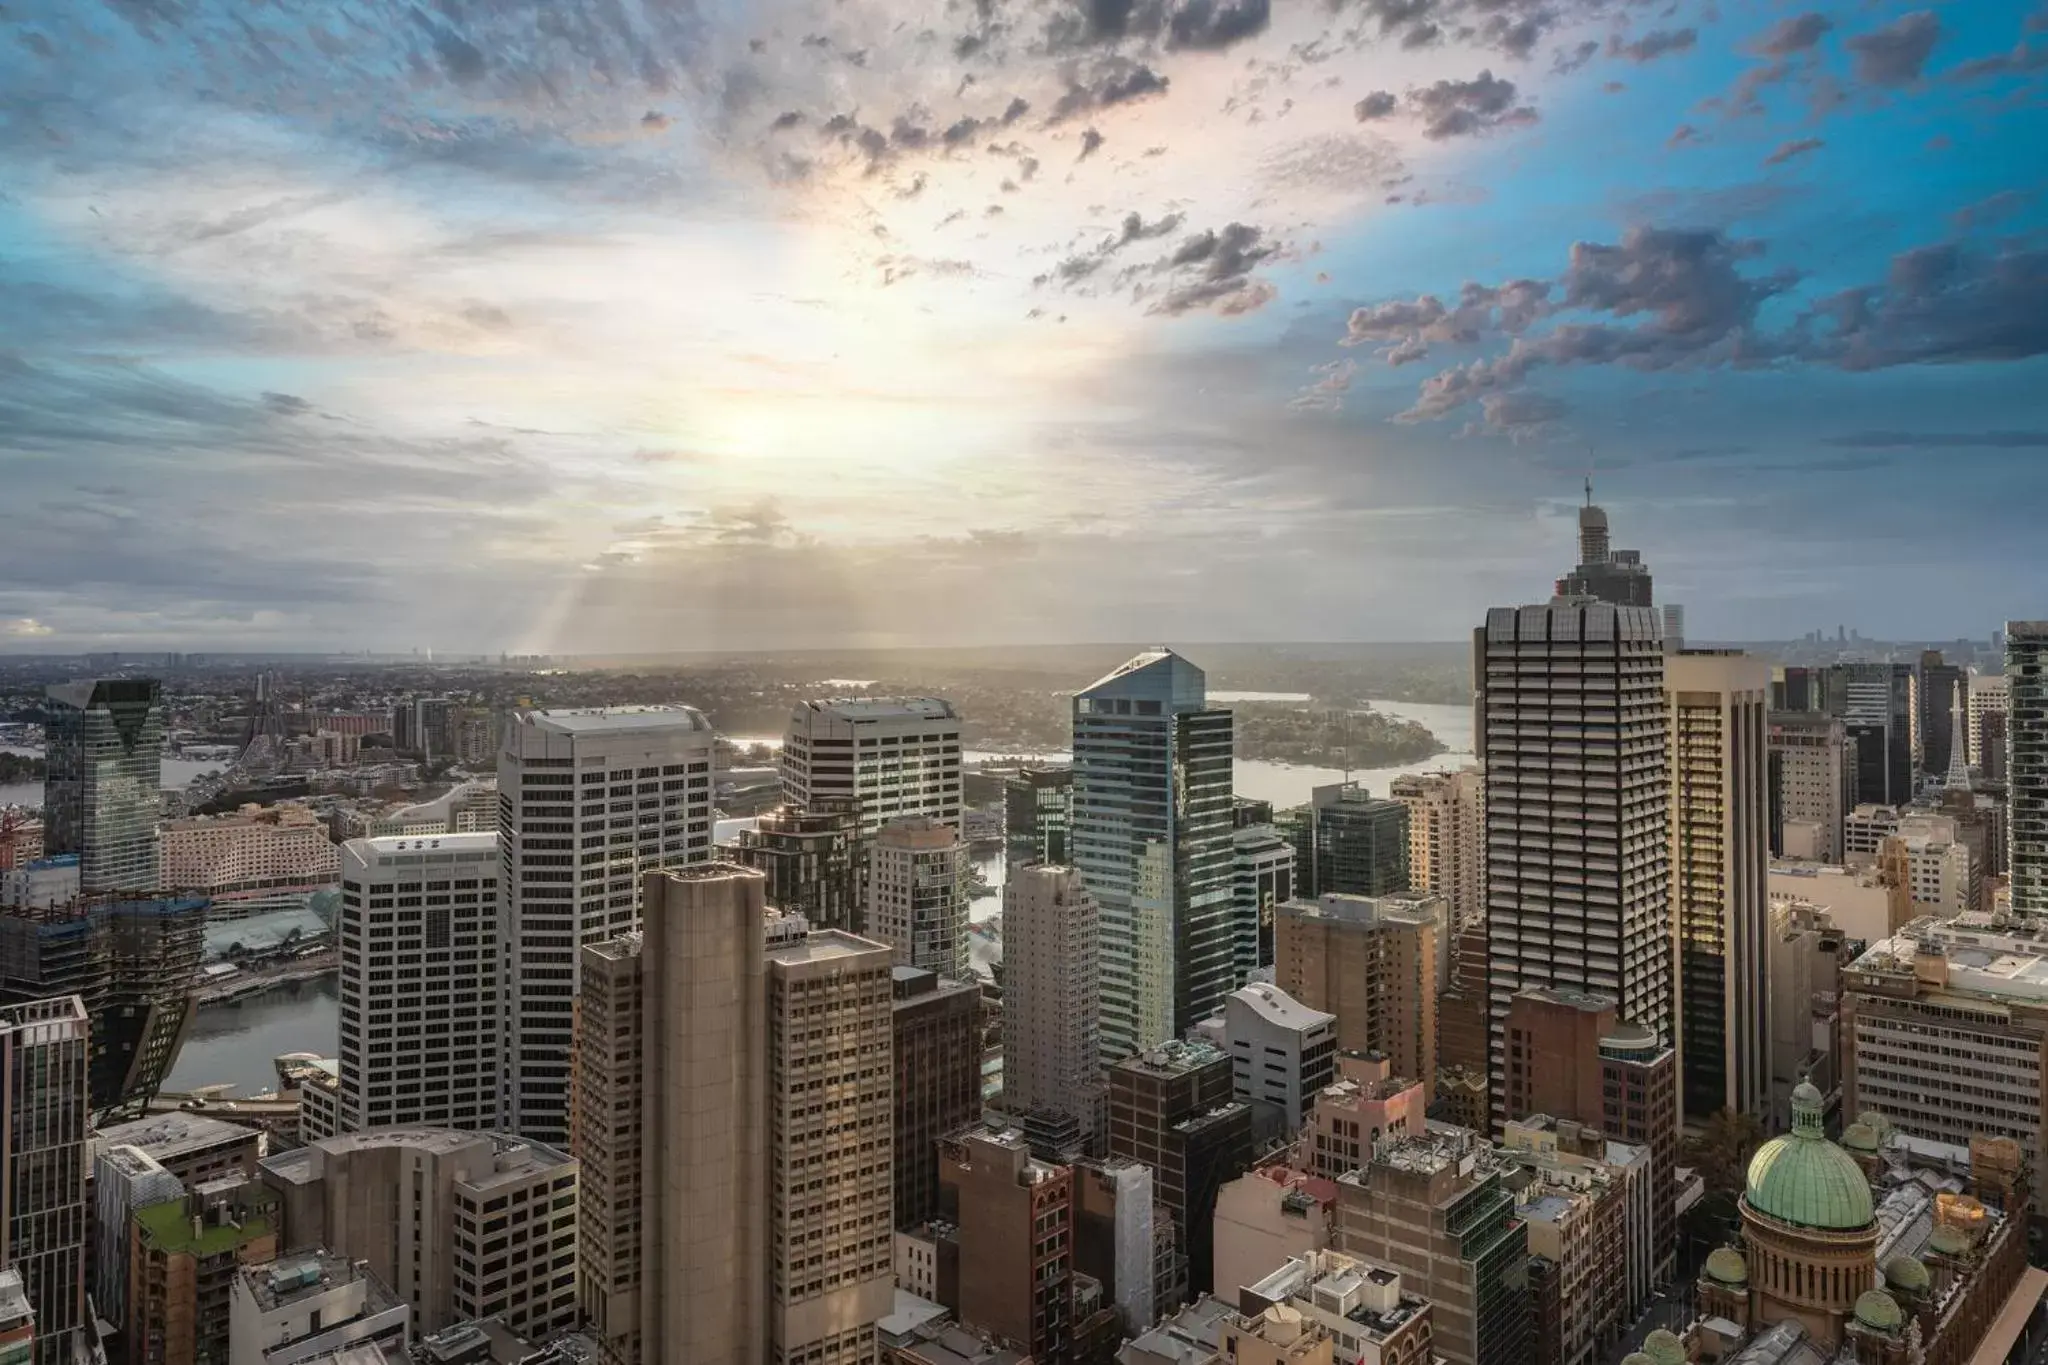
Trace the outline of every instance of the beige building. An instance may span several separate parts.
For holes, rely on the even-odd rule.
[[[892,955],[888,947],[834,929],[767,946],[768,1168],[768,1363],[774,1365],[864,1365],[875,1358],[875,1322],[892,1311],[893,1047]],[[762,1185],[735,1187],[733,1197],[759,1204]],[[661,1359],[706,1359],[675,1352],[664,1335]],[[665,1154],[665,1172],[677,1164]]]
[[[211,898],[208,919],[229,920],[299,904],[312,892],[332,887],[338,879],[339,852],[319,818],[307,807],[292,805],[265,807],[246,805],[232,814],[174,819],[162,824],[160,848],[162,886],[201,893]]]
[[[1679,1055],[1681,1116],[1700,1122],[1717,1109],[1756,1112],[1770,1084],[1769,1011],[1766,971],[1769,817],[1768,728],[1771,670],[1763,660],[1735,651],[1684,651],[1667,656],[1665,671],[1669,773],[1670,901],[1678,994],[1674,1043]]]
[[[1879,841],[1875,862],[1883,874],[1905,887],[1914,917],[1946,918],[1982,908],[1976,861],[1951,817],[1918,814],[1902,817],[1895,833]]]
[[[1826,908],[1804,900],[1772,897],[1772,945],[1769,957],[1772,1022],[1772,1073],[1769,1110],[1765,1121],[1768,1132],[1785,1131],[1791,1124],[1790,1092],[1803,1081],[1809,1081],[1828,1096],[1839,1091],[1841,1030],[1840,1001],[1841,970],[1848,941]]]
[[[1484,831],[1484,775],[1476,765],[1459,770],[1398,776],[1389,783],[1389,797],[1408,806],[1410,885],[1417,890],[1437,893],[1447,899],[1450,925],[1459,926],[1484,915],[1486,887]]]
[[[1442,986],[1440,961],[1449,901],[1434,893],[1407,893],[1373,898],[1336,894],[1284,903],[1276,909],[1275,983],[1300,1004],[1336,1015],[1336,1045],[1341,1050],[1386,1054],[1395,1072],[1433,1085],[1437,1070],[1437,996]]]
[[[872,840],[867,853],[864,929],[866,936],[891,948],[896,964],[929,970],[952,980],[965,980],[970,973],[967,940],[966,849],[956,826],[930,816],[891,819]]]
[[[1241,1290],[1241,1309],[1268,1311],[1283,1305],[1331,1338],[1336,1360],[1344,1365],[1429,1365],[1435,1356],[1432,1346],[1433,1311],[1429,1301],[1414,1292],[1396,1270],[1335,1251],[1321,1250],[1290,1258]]]
[[[577,1323],[576,1249],[577,1162],[552,1147],[499,1134],[416,1127],[343,1134],[262,1161],[263,1178],[283,1199],[286,1251],[322,1248],[359,1262],[412,1307],[416,1324],[425,1333],[478,1317],[498,1317],[512,1330],[532,1340]]]
[[[1005,884],[1003,902],[1003,1108],[1011,1114],[1039,1111],[1067,1114],[1089,1135],[1100,1135],[1105,1125],[1106,1084],[1099,1064],[1096,906],[1075,868],[1033,863],[1011,867]]]
[[[1878,941],[1845,969],[1842,990],[1843,1114],[1879,1114],[1907,1136],[1967,1149],[1972,1135],[2018,1140],[2032,1169],[2043,1170],[2044,1134],[2048,1134],[2048,935],[2028,922],[1999,925],[1986,916],[1970,915],[1951,920],[1917,919],[1889,939]]]
[[[1335,1232],[1337,1189],[1335,1182],[1295,1170],[1282,1163],[1270,1163],[1248,1172],[1223,1185],[1217,1195],[1213,1226],[1213,1277],[1217,1292],[1234,1302],[1244,1288],[1257,1283],[1291,1258],[1310,1256],[1330,1246]]]
[[[1775,847],[1781,856],[1838,864],[1844,858],[1844,820],[1856,801],[1856,749],[1841,718],[1818,712],[1780,711],[1769,715],[1769,754],[1775,785],[1772,795],[1779,842]]]
[[[1300,1309],[1285,1304],[1268,1307],[1256,1314],[1236,1314],[1222,1323],[1221,1338],[1224,1358],[1234,1365],[1331,1365],[1335,1359],[1333,1336],[1326,1328],[1306,1318]]]
[[[1427,1093],[1420,1079],[1394,1076],[1384,1055],[1348,1053],[1337,1056],[1338,1079],[1316,1094],[1306,1129],[1298,1142],[1298,1164],[1311,1173],[1333,1179],[1367,1164],[1381,1141],[1406,1136],[1423,1136],[1427,1125]]]
[[[1873,864],[1851,867],[1788,861],[1773,862],[1768,875],[1768,892],[1773,899],[1803,900],[1827,909],[1835,925],[1846,935],[1868,941],[1889,937],[1913,918],[1910,896],[1904,884]]]
[[[2010,681],[2004,674],[1986,675],[1972,673],[1968,682],[1967,727],[1968,740],[1967,759],[1971,767],[1990,767],[1993,760],[1986,755],[1984,734],[1987,718],[1996,715],[2002,725],[2010,710]]]
[[[643,1046],[642,936],[634,933],[581,948],[582,978],[576,1002],[576,1045],[573,1059],[570,1121],[571,1151],[582,1167],[578,1212],[579,1306],[607,1365],[639,1365],[642,1359],[641,1309],[643,1214],[643,1143],[648,1111],[642,1086]]]

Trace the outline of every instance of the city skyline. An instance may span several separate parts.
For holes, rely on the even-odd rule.
[[[2040,15],[2022,0],[1923,10],[1906,3],[1812,8],[1431,3],[1274,6],[1264,0],[948,5],[402,4],[77,4],[32,0],[0,17],[0,297],[17,323],[0,376],[0,457],[20,519],[0,558],[0,647],[360,648],[418,641],[466,651],[955,643],[1024,638],[1424,638],[1547,583],[1586,467],[1633,543],[1658,546],[1659,593],[1690,605],[1696,636],[1795,635],[1816,621],[1859,619],[1876,635],[1932,635],[1953,601],[2019,619],[2043,587],[2028,510],[2042,501],[2043,203],[2027,157],[2042,135]]]

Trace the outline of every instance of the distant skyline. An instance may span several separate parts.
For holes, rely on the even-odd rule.
[[[1491,606],[1540,600],[1571,561],[1582,474],[1699,639],[1787,639],[1845,622],[1874,638],[1983,638],[2006,619],[2048,616],[2048,174],[2048,0],[1788,5],[1722,0],[1006,0],[8,0],[0,26],[0,653],[123,650],[613,654],[1088,640],[1459,640]]]

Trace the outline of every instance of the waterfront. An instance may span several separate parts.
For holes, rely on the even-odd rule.
[[[168,791],[181,791],[195,778],[205,773],[218,771],[227,765],[217,759],[201,760],[166,757],[162,762],[161,787]],[[0,809],[12,805],[40,807],[43,797],[42,783],[36,782],[0,785]],[[42,750],[17,746],[0,746],[0,750],[21,756],[39,758],[43,756]]]
[[[338,1045],[338,978],[332,974],[314,981],[291,983],[235,1002],[201,1008],[164,1088],[170,1091],[187,1091],[205,1086],[230,1085],[230,1097],[246,1097],[275,1090],[274,1057],[289,1052],[309,1052],[332,1057]]]

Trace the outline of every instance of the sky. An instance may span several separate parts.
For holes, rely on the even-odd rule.
[[[1541,600],[1569,562],[1584,477],[1699,638],[1781,639],[1844,622],[1878,638],[1985,636],[2007,617],[2048,617],[2048,0],[1800,4],[1513,0],[0,0],[0,649],[408,649],[580,653],[1049,641],[1459,639],[1491,606]]]

